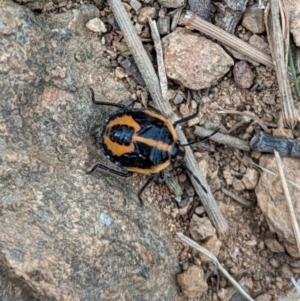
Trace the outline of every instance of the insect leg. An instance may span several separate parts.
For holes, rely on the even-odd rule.
[[[165,179],[165,172],[163,170],[159,172],[160,179],[163,180]]]
[[[91,88],[90,87],[91,95],[91,96],[93,104],[98,105],[105,105],[109,106],[118,107],[123,109],[127,109],[128,108],[124,105],[116,103],[109,102],[97,101],[95,99],[95,94],[93,89]]]
[[[102,169],[103,170],[108,171],[114,174],[124,177],[128,177],[132,176],[132,172],[128,172],[127,170],[127,173],[115,170],[99,163],[97,164],[91,168],[92,169],[88,171],[87,174],[91,174],[98,168]]]
[[[150,176],[140,189],[138,193],[138,196],[141,206],[143,206],[143,201],[141,197],[141,196],[143,192],[151,182],[153,180],[154,176],[155,175],[150,175]]]
[[[205,193],[208,193],[206,188],[205,188],[201,182],[192,172],[185,164],[185,163],[181,161],[180,163],[185,170],[190,174],[201,187]]]
[[[200,110],[200,106],[198,103],[197,108],[197,109],[196,113],[193,114],[189,116],[183,118],[174,122],[173,124],[174,128],[179,124],[185,122],[194,118],[198,116]]]
[[[185,147],[186,146],[194,144],[208,139],[212,136],[219,132],[220,130],[220,128],[218,128],[215,130],[210,134],[198,140],[185,144],[181,144],[181,146]]]

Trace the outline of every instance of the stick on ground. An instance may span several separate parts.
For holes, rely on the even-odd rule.
[[[201,246],[193,240],[181,233],[177,233],[177,235],[181,240],[183,242],[187,244],[196,250],[207,256],[211,261],[223,274],[232,284],[245,298],[245,299],[250,301],[254,301],[242,288],[235,280],[219,262],[217,258],[210,252],[206,249]]]
[[[249,152],[250,150],[249,144],[243,140],[220,133],[216,133],[216,134],[210,137],[209,139],[218,143],[228,145],[234,148],[236,148],[244,151]],[[194,134],[202,138],[208,136],[214,132],[212,131],[200,126],[196,126],[195,129]]]
[[[142,44],[142,43],[133,26],[121,1],[119,0],[108,0],[114,14],[116,20],[126,40],[128,46],[142,75],[148,90],[157,108],[173,123],[180,119],[173,112],[170,104],[164,101],[162,95],[158,78],[156,74],[153,66]],[[208,193],[205,193],[200,185],[195,181],[193,177],[190,177],[194,187],[202,202],[204,207],[210,218],[213,224],[216,228],[219,234],[225,234],[228,229],[228,224],[217,204],[210,190],[206,180],[198,166],[193,154],[189,146],[187,146],[186,151],[185,162],[187,166],[202,183],[207,189]],[[187,144],[187,140],[183,132],[179,126],[176,130],[177,131],[178,137],[182,144]]]
[[[275,151],[279,152],[282,156],[288,156],[294,158],[300,158],[300,140],[294,139],[290,139],[278,137],[273,136],[261,131],[251,139],[250,143],[250,147],[252,151],[260,152],[265,153],[272,153]]]
[[[222,29],[204,20],[191,12],[187,11],[183,19],[183,23],[191,29],[195,29],[201,32],[210,37],[219,41],[225,45],[230,47],[240,52],[250,58],[270,68],[274,69],[274,65],[270,56],[238,38]]]
[[[281,25],[279,13],[280,13],[279,6],[280,1],[276,0],[270,0],[270,1],[265,12],[265,20],[267,32],[270,48],[274,62],[275,62],[275,67],[281,100],[282,106],[282,112],[284,123],[293,129],[297,122],[298,117],[294,106],[292,94],[288,75],[287,64],[287,48],[284,44],[284,30],[283,30],[285,23],[283,18],[282,23],[282,27]],[[281,9],[282,15],[284,14]]]

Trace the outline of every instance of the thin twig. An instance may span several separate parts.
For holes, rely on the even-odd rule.
[[[228,190],[224,188],[221,189],[223,193],[239,203],[244,206],[249,207],[253,206],[253,203],[250,202],[244,199],[237,196]]]
[[[216,228],[219,234],[226,234],[228,230],[228,225],[226,220],[220,210],[213,196],[205,177],[200,169],[191,149],[188,145],[185,149],[186,150],[185,161],[188,167],[201,182],[203,186],[207,189],[207,194],[191,175],[190,179],[194,187],[196,192],[199,196],[205,209],[213,224]],[[177,131],[178,137],[182,144],[189,144],[182,130],[177,125]]]
[[[161,41],[156,22],[150,18],[148,16],[148,20],[150,27],[152,36],[156,52],[157,61],[158,67],[158,72],[160,85],[163,98],[166,101],[168,101],[167,96],[168,87],[167,78],[164,62],[163,57],[163,52],[162,45]]]
[[[168,101],[167,97],[168,87],[167,77],[163,58],[163,52],[162,45],[159,32],[157,26],[156,21],[152,20],[149,16],[148,20],[151,31],[152,38],[155,46],[157,60],[159,80],[162,93],[162,94],[164,101]],[[166,184],[171,192],[175,194],[176,197],[182,196],[183,192],[176,178],[170,172],[166,171],[164,171],[164,179]]]
[[[288,59],[288,50],[290,42],[290,25],[289,27],[290,22],[289,15],[286,8],[285,9],[286,4],[280,0],[278,2],[279,6],[279,10],[281,19],[282,31],[283,40],[284,48],[285,60],[284,58],[285,64],[287,67]]]
[[[284,174],[283,165],[280,157],[278,152],[274,151],[275,156],[279,173],[285,195],[287,202],[291,218],[293,229],[293,230],[297,244],[298,250],[299,255],[300,253],[300,232],[299,227],[296,216],[295,214],[293,205],[289,191],[286,179]]]
[[[219,262],[217,258],[210,252],[206,249],[201,246],[193,240],[181,233],[177,233],[177,236],[185,243],[191,247],[207,256],[211,261],[223,274],[232,284],[246,299],[250,301],[254,301],[251,296],[248,295],[239,284],[226,270]]]
[[[287,156],[293,158],[300,158],[300,139],[290,139],[273,136],[261,131],[252,137],[249,145],[251,150],[252,151],[264,153],[272,153],[277,150],[282,156]]]
[[[122,2],[119,0],[108,0],[109,3],[113,12],[117,22],[122,32],[127,43],[128,47],[130,51],[133,56],[137,66],[142,75],[148,90],[153,100],[156,104],[160,102],[160,107],[164,113],[167,118],[173,114],[172,109],[169,104],[161,100],[163,99],[158,78],[156,74],[153,66],[149,57],[146,52],[142,43],[135,29],[130,20]]]
[[[259,50],[253,46],[245,42],[233,35],[204,20],[191,12],[187,11],[183,19],[183,23],[191,29],[195,29],[214,39],[215,39],[228,46],[236,50],[250,58],[273,69],[274,67],[271,57],[265,53]]]
[[[253,161],[250,161],[251,164],[256,167],[264,171],[273,175],[278,176],[278,174],[266,168],[261,166],[262,165],[257,164]],[[300,189],[300,186],[297,184],[287,179],[286,181],[298,189]]]
[[[171,11],[172,18],[171,29],[170,27],[171,31],[171,32],[175,30],[176,29],[178,24],[180,20],[181,13],[184,7],[185,6],[178,8],[172,12]]]
[[[294,83],[297,96],[300,101],[300,87],[298,79],[296,73],[294,62],[291,46],[289,46],[288,54],[288,58],[289,64],[293,78]]]
[[[261,120],[253,113],[248,111],[244,111],[240,112],[235,110],[223,110],[221,111],[217,111],[218,114],[234,114],[246,116],[252,119],[259,124],[264,131],[268,133],[270,133],[270,131],[267,127],[262,120]]]
[[[282,28],[279,17],[279,13],[283,12],[279,10],[279,5],[278,0],[270,0],[270,1],[265,12],[265,19],[268,39],[272,56],[275,63],[275,67],[280,94],[281,95],[282,109],[283,120],[286,125],[293,129],[297,122],[297,114],[294,105],[289,80],[287,69],[287,54],[285,51]]]
[[[234,147],[232,148],[237,148],[244,151],[249,152],[250,148],[248,143],[238,138],[232,137],[231,136],[220,133],[216,133],[216,134],[210,137],[209,139],[218,143],[228,145]],[[194,131],[195,135],[196,135],[200,137],[204,137],[208,136],[214,132],[212,131],[200,126],[196,126]]]
[[[116,20],[125,38],[129,48],[142,75],[151,96],[157,108],[173,123],[179,119],[173,111],[171,105],[163,100],[158,78],[155,72],[151,62],[127,14],[121,1],[119,0],[108,0],[114,14]],[[198,166],[193,154],[189,146],[185,147],[186,151],[185,161],[187,166],[202,183],[207,189],[208,193],[205,193],[200,185],[196,182],[192,176],[190,177],[197,193],[202,201],[206,211],[219,234],[225,234],[228,229],[228,224],[217,204],[210,190],[206,180]],[[179,139],[183,144],[187,144],[187,140],[181,128],[177,127],[176,131]]]
[[[173,174],[166,170],[165,172],[164,170],[164,181],[168,187],[171,192],[174,193],[175,196],[178,197],[183,195],[183,192],[180,185],[179,184],[177,180],[173,175]]]

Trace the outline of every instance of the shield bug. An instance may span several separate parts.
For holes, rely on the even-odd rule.
[[[103,105],[117,107],[118,110],[109,115],[104,121],[99,147],[107,158],[116,165],[125,171],[119,171],[98,163],[86,174],[91,174],[98,168],[102,169],[123,177],[130,177],[134,172],[144,174],[150,176],[146,182],[140,189],[138,195],[139,199],[142,205],[141,194],[152,180],[155,174],[161,172],[170,165],[177,161],[186,170],[192,175],[205,192],[207,191],[198,178],[194,176],[190,169],[185,165],[183,161],[185,154],[184,146],[188,145],[182,145],[178,139],[175,129],[176,125],[187,121],[197,116],[198,112],[175,122],[174,124],[158,113],[148,110],[129,108],[124,105],[115,103],[105,102],[95,100],[94,91],[91,89],[92,100],[95,105]],[[209,138],[205,137],[199,141]]]

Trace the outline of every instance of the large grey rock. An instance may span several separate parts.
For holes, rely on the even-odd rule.
[[[161,231],[161,222],[159,213],[155,207],[146,205],[145,209],[140,208],[130,183],[101,173],[88,177],[85,172],[100,159],[92,136],[102,123],[102,111],[91,103],[89,87],[93,87],[98,99],[116,101],[128,97],[129,93],[123,83],[113,81],[113,71],[108,60],[103,57],[105,49],[97,35],[87,29],[85,25],[89,20],[99,16],[99,11],[94,6],[85,5],[78,9],[61,14],[36,16],[30,11],[10,1],[1,1],[0,6],[0,97],[1,101],[0,120],[0,181],[1,185],[0,214],[0,258],[7,281],[11,280],[29,296],[33,295],[42,300],[161,300],[173,300],[176,293],[175,274],[177,270],[177,262],[168,243],[168,234]],[[10,300],[10,294],[1,297]]]

